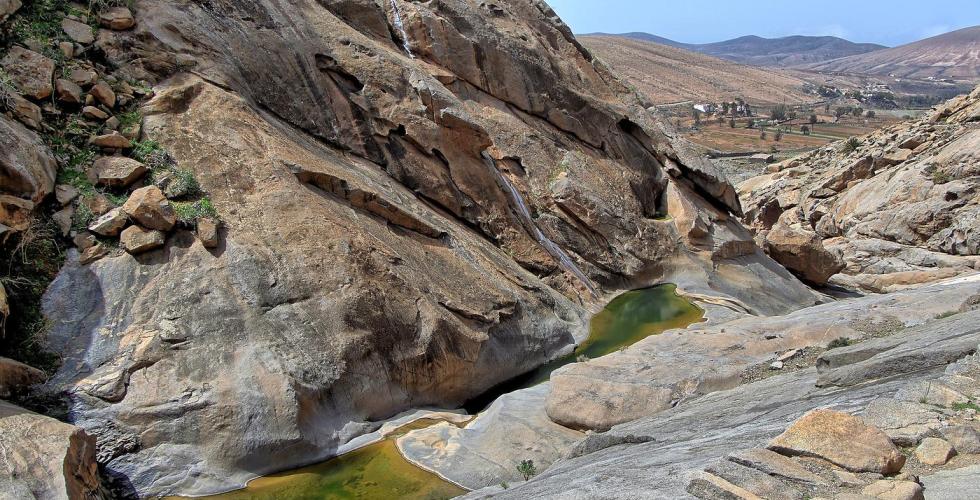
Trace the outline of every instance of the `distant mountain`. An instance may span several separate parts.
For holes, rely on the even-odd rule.
[[[857,73],[863,74],[888,75],[905,78],[946,78],[976,80],[980,79],[980,25],[959,30],[894,48],[802,66],[800,68],[826,72]]]
[[[778,68],[763,68],[739,64],[665,44],[650,41],[646,38],[603,35],[578,35],[578,39],[592,52],[655,104],[665,104],[687,101],[709,102],[730,101],[740,96],[752,104],[798,103],[811,101],[815,98],[802,92],[805,82],[801,79],[788,75]]]
[[[697,52],[739,63],[760,66],[788,67],[814,63],[882,50],[885,46],[867,43],[855,43],[841,38],[829,36],[792,36],[770,39],[752,35],[715,43],[701,44],[689,44],[646,33],[634,32],[612,35],[627,38],[646,41]]]

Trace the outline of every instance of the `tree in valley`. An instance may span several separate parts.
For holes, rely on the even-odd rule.
[[[695,125],[700,125],[701,123],[701,113],[698,109],[694,109],[693,112],[693,116]]]
[[[729,121],[729,125],[732,129],[736,128],[736,122],[734,118],[731,118]]]
[[[771,119],[778,121],[783,121],[787,119],[787,115],[788,109],[785,104],[780,104],[773,107],[771,111]]]
[[[809,118],[809,122],[812,126],[813,125],[818,123],[818,116],[814,113],[815,114],[811,114]]]
[[[763,129],[762,127],[760,135],[760,139],[765,140],[767,139],[767,133],[764,127]]]
[[[848,107],[838,107],[835,111],[835,115],[837,119],[838,120],[849,113],[849,111],[850,111]]]
[[[783,137],[783,133],[782,129],[777,128],[776,132],[774,136],[774,140],[777,142],[781,141],[782,137]]]
[[[860,117],[863,114],[864,110],[860,107],[855,107],[851,109],[851,114],[856,117]]]
[[[872,119],[876,117],[876,112],[872,110],[868,110],[865,115],[866,117],[867,118]]]
[[[811,130],[810,126],[806,125],[802,125],[804,126],[801,126],[801,131],[803,134],[804,135],[808,136],[811,134]]]

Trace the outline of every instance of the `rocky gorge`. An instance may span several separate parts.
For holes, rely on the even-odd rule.
[[[4,401],[0,491],[14,498],[194,497],[237,489],[255,477],[320,462],[362,444],[402,411],[456,408],[497,385],[570,353],[589,336],[589,319],[622,292],[668,282],[705,313],[706,322],[681,325],[594,359],[580,359],[553,372],[549,382],[506,394],[463,425],[456,418],[392,437],[402,458],[482,497],[702,497],[772,498],[787,491],[818,495],[911,488],[962,480],[956,469],[917,469],[902,478],[898,446],[953,447],[969,463],[975,427],[977,320],[975,143],[977,93],[948,104],[924,122],[866,139],[851,151],[820,153],[736,188],[584,47],[546,4],[537,0],[415,2],[399,0],[137,0],[130,4],[0,3],[5,13],[3,155],[0,189],[2,236],[14,246],[47,224],[64,260],[46,259],[42,298],[11,278],[0,310],[14,332],[30,315],[43,316],[42,349],[58,359],[44,372],[5,358],[0,386],[11,388]],[[824,406],[838,413],[797,425],[818,434],[840,422],[874,437],[888,464],[875,469],[836,459],[840,438],[823,451],[801,450],[792,438],[792,421]],[[735,478],[725,454],[762,448],[785,431],[766,457],[808,479],[788,486],[759,466]],[[846,200],[850,189],[906,193],[859,210]],[[882,207],[908,199],[913,191],[918,209],[901,211],[903,232],[881,219]],[[839,301],[808,286],[827,284],[885,294]],[[890,425],[905,412],[872,419],[878,405],[916,404],[914,423]],[[533,456],[543,473],[525,483],[513,466]],[[935,402],[922,384],[945,388]],[[42,15],[47,31],[24,31],[38,19]],[[860,476],[838,481],[838,468]]]

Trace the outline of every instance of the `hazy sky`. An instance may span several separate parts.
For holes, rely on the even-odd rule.
[[[792,35],[834,35],[857,42],[871,42],[894,46],[965,27],[980,25],[980,1],[975,0],[651,0],[546,0],[575,33],[603,32],[616,33],[639,31],[651,33],[681,42],[696,43],[714,42],[751,34],[768,37]]]

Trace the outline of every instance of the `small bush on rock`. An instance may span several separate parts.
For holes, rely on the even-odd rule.
[[[827,350],[845,347],[852,345],[853,341],[846,337],[840,337],[833,340],[827,345]]]
[[[533,476],[537,473],[536,467],[533,460],[522,460],[517,466],[517,470],[523,476],[525,481],[529,480]]]

